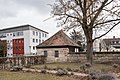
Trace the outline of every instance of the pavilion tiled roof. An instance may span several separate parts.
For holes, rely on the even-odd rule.
[[[69,37],[62,31],[64,30],[61,30],[59,31],[51,37],[42,43],[37,46],[37,48],[42,47],[54,47],[67,46],[80,47],[80,46],[76,43]]]

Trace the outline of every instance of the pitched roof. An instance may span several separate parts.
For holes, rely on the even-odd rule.
[[[40,29],[28,24],[24,25],[22,25],[8,28],[0,29],[0,33],[6,33],[18,31],[29,30],[34,30],[32,29],[38,30],[44,32],[48,34],[49,33],[45,31]]]
[[[67,46],[80,47],[77,43],[76,43],[63,32],[63,30],[61,30],[59,31],[51,37],[42,43],[37,46],[37,48],[41,47],[39,48],[44,47],[56,47]]]
[[[103,41],[104,41],[106,45],[120,45],[119,41],[120,43],[120,38],[106,38],[108,39],[103,39]]]
[[[115,48],[120,48],[120,38],[116,38],[115,37],[111,38],[103,39],[104,43],[108,46],[111,46]]]

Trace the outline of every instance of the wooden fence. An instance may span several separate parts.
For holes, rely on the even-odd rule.
[[[6,57],[0,57],[0,69],[5,69],[10,68],[14,66],[21,66],[24,67],[22,66],[28,67],[32,65],[39,64],[44,64],[46,59],[46,57],[42,56],[21,56],[19,57],[8,57],[10,58]]]
[[[95,52],[94,51],[93,56],[94,61],[97,61],[100,62],[98,61],[102,62],[111,61],[115,61],[120,62],[120,52]],[[81,61],[86,60],[86,57],[87,53],[85,52],[80,52],[78,53],[69,53],[67,57],[67,60],[70,62],[74,62],[79,61],[77,62]]]

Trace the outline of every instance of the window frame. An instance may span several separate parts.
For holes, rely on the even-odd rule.
[[[46,50],[44,50],[44,56],[47,57],[48,55],[48,51]]]
[[[55,56],[56,58],[59,57],[59,51],[57,50],[55,50],[54,58]]]

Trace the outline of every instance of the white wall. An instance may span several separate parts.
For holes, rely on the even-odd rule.
[[[31,31],[27,30],[23,32],[24,42],[24,55],[29,55],[30,53],[29,44],[30,46],[30,39],[29,41],[30,36],[30,32]]]
[[[28,39],[25,41],[26,47],[29,48],[25,50],[30,50],[25,52],[31,55],[37,55],[37,53],[36,46],[40,44],[41,42],[40,43],[39,40],[43,41],[41,40],[46,40],[48,38],[46,37],[42,37],[42,32],[39,31],[35,31],[34,30],[35,34],[34,36],[33,34],[33,30],[29,30],[29,35],[24,35],[27,36],[29,36],[29,38],[24,37],[26,38],[24,39]],[[41,33],[41,38],[39,37],[39,32]],[[36,32],[38,33],[38,35],[36,35]],[[35,41],[35,42],[33,42],[33,38]],[[38,42],[36,42],[36,40],[37,38]],[[33,49],[34,46],[35,49]],[[25,33],[27,34],[27,32]],[[28,44],[28,42],[29,42],[29,43]]]
[[[12,57],[13,56],[13,42],[12,41],[14,39],[24,38],[24,53],[27,56],[27,55],[33,55],[33,53],[35,53],[34,55],[36,55],[37,52],[36,47],[37,45],[39,45],[40,42],[39,42],[39,39],[41,39],[41,42],[42,42],[42,40],[46,40],[47,39],[48,35],[46,37],[42,37],[42,33],[44,33],[44,32],[37,30],[37,31],[35,31],[35,35],[33,35],[33,30],[25,30],[25,31],[23,31],[23,36],[13,36],[13,34],[14,32],[11,32],[11,33],[6,33],[6,37],[5,38],[0,38],[1,40],[7,40],[7,41],[10,41],[10,43],[7,43],[7,45],[8,45],[12,47],[11,49],[10,49],[9,50],[7,49],[7,57]],[[39,38],[39,32],[41,32],[41,38]],[[35,42],[33,42],[33,38],[35,39]],[[38,35],[36,35],[36,32],[38,32]],[[36,42],[36,39],[38,40],[38,42]],[[35,49],[33,50],[33,47],[35,47]],[[9,34],[9,36],[7,34]],[[11,36],[10,34],[12,34]],[[17,32],[17,31],[16,32]],[[19,31],[18,31],[19,32]],[[9,54],[9,55],[8,55]]]

